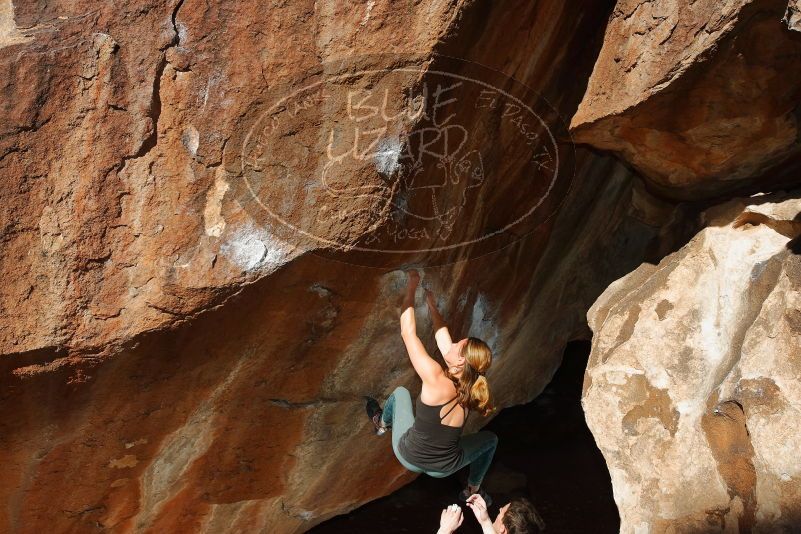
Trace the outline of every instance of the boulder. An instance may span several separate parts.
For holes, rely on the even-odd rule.
[[[588,424],[610,470],[623,533],[650,532],[795,532],[801,519],[801,473],[797,459],[801,454],[801,434],[798,430],[801,339],[800,317],[801,299],[801,196],[798,191],[731,199],[702,213],[703,229],[684,246],[655,264],[645,263],[609,286],[586,313],[593,332],[592,350],[584,384],[582,402]]]
[[[798,5],[796,1],[702,0],[691,2],[683,0],[620,0],[610,18],[603,44],[581,105],[570,123],[574,140],[618,155],[646,178],[652,191],[662,196],[682,200],[713,199],[725,193],[749,194],[796,183],[801,163],[799,137],[801,118],[801,35],[798,31]]]

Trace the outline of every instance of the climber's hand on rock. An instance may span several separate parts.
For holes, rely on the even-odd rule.
[[[451,534],[462,524],[463,518],[463,514],[461,509],[457,504],[453,504],[442,510],[441,514],[440,527],[436,534]]]

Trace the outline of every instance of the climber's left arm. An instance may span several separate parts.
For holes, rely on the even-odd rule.
[[[433,294],[430,290],[426,290],[426,298],[432,320],[434,335],[437,345],[442,355],[445,355],[450,349],[453,342],[447,326],[444,319],[440,313],[437,307],[435,298]]]

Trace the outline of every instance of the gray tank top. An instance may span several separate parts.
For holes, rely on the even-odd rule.
[[[435,406],[425,405],[418,396],[416,403],[416,410],[414,423],[401,437],[398,444],[399,452],[408,462],[426,470],[444,472],[455,470],[462,460],[463,450],[457,445],[464,426],[456,427],[449,426],[440,422],[459,404],[454,402],[453,406],[440,418],[439,413],[443,407],[456,400],[456,397],[443,404]],[[465,412],[465,423],[467,416]]]

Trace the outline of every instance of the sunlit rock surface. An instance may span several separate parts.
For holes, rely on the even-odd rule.
[[[645,263],[609,286],[589,310],[587,317],[594,334],[582,401],[589,426],[609,465],[622,524],[620,532],[794,532],[801,521],[801,466],[801,434],[798,429],[801,364],[801,195],[795,193],[738,198],[705,211],[702,218],[705,227],[687,244],[655,265]]]
[[[404,52],[422,62],[443,35],[453,31],[453,19],[462,12],[462,1],[447,2],[423,8],[410,2],[364,6],[359,10],[338,9],[329,3],[287,2],[266,8],[259,2],[208,2],[193,0],[106,3],[59,1],[44,4],[0,1],[0,67],[2,74],[2,118],[0,122],[0,170],[2,177],[3,280],[25,278],[3,288],[0,348],[5,354],[41,350],[108,354],[135,335],[171,326],[221,302],[245,284],[269,274],[309,248],[286,242],[236,203],[228,160],[237,158],[235,142],[251,128],[268,87],[278,86],[283,79],[356,50],[361,54]],[[349,228],[330,227],[329,235],[366,232],[368,221],[351,219]],[[315,157],[302,164],[291,162],[299,173],[314,167]],[[305,124],[306,131],[320,131],[320,124]],[[406,88],[397,83],[390,94],[398,95]]]
[[[801,107],[801,39],[798,4],[795,0],[711,0],[622,0],[617,3],[606,30],[604,42],[582,103],[570,124],[575,140],[616,154],[637,169],[661,195],[679,199],[713,198],[725,192],[780,183],[795,184],[801,165]]]

